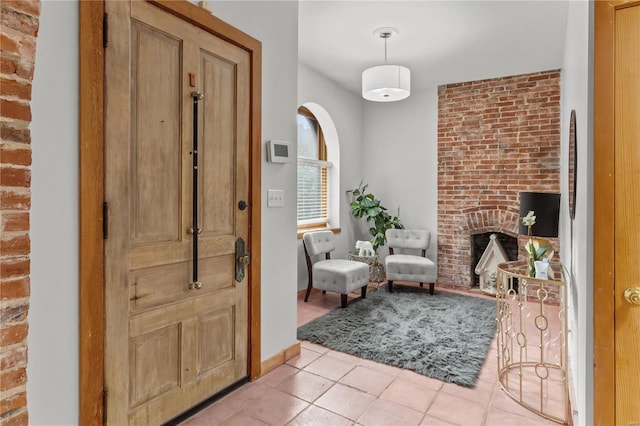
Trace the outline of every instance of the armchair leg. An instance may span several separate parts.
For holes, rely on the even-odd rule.
[[[308,286],[307,290],[305,295],[304,302],[307,302],[312,288],[312,283],[311,279],[309,279]]]
[[[341,294],[341,308],[346,308],[347,306],[347,294]]]
[[[434,287],[435,283],[429,283],[429,292],[432,296],[434,293]]]
[[[388,292],[391,293],[393,292],[393,282],[392,280],[388,280]]]
[[[366,286],[361,287],[361,298],[366,298],[366,293],[368,285],[364,285]]]

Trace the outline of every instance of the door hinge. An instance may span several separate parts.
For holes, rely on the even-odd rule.
[[[108,45],[108,14],[104,12],[103,19],[103,48],[106,48]]]
[[[102,419],[102,424],[105,425],[107,424],[107,405],[108,391],[105,387],[103,390]]]
[[[107,202],[103,202],[103,238],[106,239],[108,238],[108,219],[109,206]]]

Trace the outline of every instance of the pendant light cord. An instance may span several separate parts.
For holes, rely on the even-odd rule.
[[[387,62],[387,44],[388,34],[385,38],[384,36],[385,53],[385,65]]]
[[[391,37],[392,34],[389,32],[383,32],[378,36],[384,39],[384,43],[385,51],[384,49],[385,55],[385,65],[387,62],[387,41],[389,37]]]

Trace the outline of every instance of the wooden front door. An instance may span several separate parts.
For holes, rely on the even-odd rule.
[[[249,243],[249,203],[250,59],[248,52],[150,4],[142,1],[106,2],[109,30],[105,72],[105,197],[108,204],[108,234],[105,244],[105,375],[107,422],[111,424],[161,424],[248,375],[248,268],[242,279],[236,281],[236,243],[239,238]],[[194,208],[196,199],[197,242],[194,247]],[[198,148],[195,152],[193,135],[197,134]],[[196,152],[199,161],[192,163]]]
[[[640,5],[618,9],[615,15],[615,112],[615,263],[615,304],[616,425],[640,425],[640,190],[638,186],[640,179]],[[634,296],[639,299],[632,304]]]
[[[595,115],[594,138],[594,320],[594,398],[594,424],[640,425],[640,299],[640,258],[640,192],[637,185],[640,179],[640,74],[640,1],[596,1],[595,6],[595,74],[594,105]]]

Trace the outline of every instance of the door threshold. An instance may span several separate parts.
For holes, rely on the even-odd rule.
[[[244,377],[244,378],[223,389],[205,400],[174,418],[164,423],[163,426],[176,426],[178,425],[219,400],[249,382],[248,377]]]

